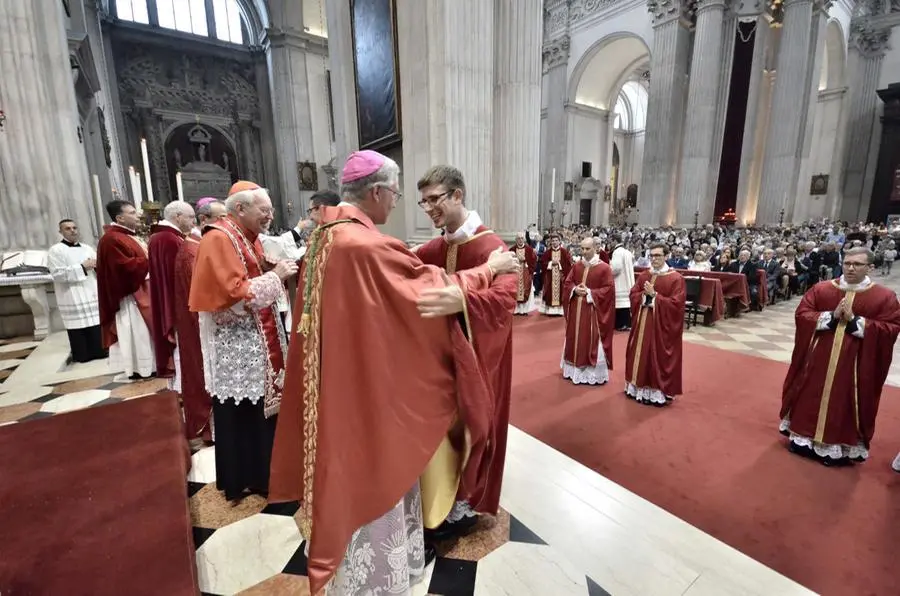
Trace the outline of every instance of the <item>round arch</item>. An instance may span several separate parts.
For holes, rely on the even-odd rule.
[[[835,19],[830,19],[826,27],[826,31],[821,72],[820,71],[819,90],[832,89],[837,89],[845,86],[846,48],[843,30],[840,22]]]
[[[611,109],[610,101],[614,101],[618,91],[628,74],[644,62],[650,61],[650,50],[643,38],[632,32],[616,32],[602,38],[590,46],[584,53],[574,68],[570,77],[567,95],[568,102],[604,109]]]
[[[249,37],[251,41],[249,45],[254,46],[259,45],[262,41],[266,31],[270,25],[269,15],[265,0],[235,0],[238,6],[248,30]]]

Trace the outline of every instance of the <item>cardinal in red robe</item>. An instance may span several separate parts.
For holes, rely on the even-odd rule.
[[[311,594],[318,594],[333,577],[338,594],[350,594],[341,588],[353,584],[353,594],[395,592],[398,585],[409,585],[422,578],[426,560],[422,534],[424,519],[436,517],[440,523],[452,506],[458,489],[467,494],[481,487],[488,472],[484,452],[489,448],[491,395],[472,346],[472,336],[466,337],[464,316],[419,316],[419,299],[429,288],[454,301],[458,307],[443,314],[466,313],[468,294],[486,290],[494,280],[490,264],[459,272],[450,279],[439,268],[423,264],[402,242],[380,233],[375,225],[384,223],[396,203],[400,171],[395,162],[371,150],[352,153],[342,173],[343,203],[321,209],[321,224],[313,233],[302,265],[287,366],[284,394],[272,460],[270,501],[302,501],[298,517],[302,532],[309,542],[308,566]],[[447,450],[441,449],[449,440],[462,455],[439,463],[448,483],[439,500],[419,489],[419,480]],[[365,558],[367,573],[359,574],[358,560]],[[495,255],[515,265],[510,252]],[[440,309],[424,313],[442,315]]]
[[[473,342],[479,362],[487,377],[493,398],[493,416],[490,440],[494,448],[489,460],[490,468],[487,484],[480,491],[466,499],[461,496],[446,522],[428,535],[436,540],[466,531],[477,521],[476,512],[495,515],[498,510],[505,460],[512,378],[512,324],[518,285],[516,277],[507,275],[495,278],[489,289],[467,292],[464,315],[467,337]],[[421,198],[420,203],[436,227],[443,229],[443,235],[418,248],[416,252],[424,263],[444,268],[449,275],[483,265],[494,251],[508,249],[504,241],[495,233],[484,225],[478,213],[465,207],[466,188],[462,172],[453,166],[442,165],[431,168],[417,183]]]
[[[127,377],[139,376],[148,377],[154,373],[155,365],[149,328],[152,323],[151,304],[148,279],[149,263],[146,247],[136,234],[140,219],[134,206],[124,201],[116,200],[105,205],[113,224],[104,227],[104,233],[98,244],[96,270],[98,285],[99,310],[103,347],[109,349],[110,366],[113,371],[123,370]]]
[[[612,351],[615,317],[615,285],[611,268],[595,252],[594,239],[588,238],[581,242],[582,258],[572,268],[564,284],[566,327],[565,343],[561,363],[564,378],[569,379],[575,384],[606,384],[609,379],[609,371],[613,368]]]
[[[562,246],[559,235],[555,233],[548,234],[549,246],[541,257],[541,268],[543,277],[542,292],[542,299],[539,309],[544,314],[554,316],[564,316],[564,307],[563,284],[570,271],[572,264],[571,256],[568,250]]]
[[[164,219],[152,227],[148,248],[151,283],[150,285],[151,301],[153,305],[151,330],[157,366],[157,377],[170,378],[175,376],[176,341],[175,324],[174,283],[174,266],[177,253],[184,240],[186,234],[190,234],[195,222],[194,211],[190,204],[182,201],[176,201],[168,203],[164,210]]]
[[[515,253],[521,268],[517,276],[516,297],[515,315],[527,315],[535,309],[534,300],[533,280],[537,264],[537,257],[533,248],[527,244],[525,232],[519,232],[516,237],[516,241],[510,249]]]
[[[817,460],[827,465],[843,465],[867,459],[874,432],[881,392],[891,365],[894,344],[900,331],[900,305],[894,291],[872,282],[868,276],[875,256],[866,248],[854,248],[845,252],[842,278],[816,284],[804,296],[795,313],[796,331],[792,359],[783,387],[780,431],[788,437],[791,451]]]
[[[651,268],[639,274],[630,293],[632,319],[633,323],[626,348],[626,395],[639,402],[657,406],[664,406],[682,392],[682,339],[686,294],[684,278],[666,265],[665,260],[668,250],[665,245],[655,244],[650,249]]]

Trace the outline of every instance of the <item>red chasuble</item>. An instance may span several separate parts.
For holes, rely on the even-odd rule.
[[[184,241],[184,234],[170,225],[158,224],[152,227],[148,248],[150,272],[150,290],[153,307],[152,313],[153,317],[150,329],[154,346],[158,377],[169,378],[174,376],[175,325],[174,288],[173,280],[176,254]]]
[[[570,271],[572,265],[570,253],[563,246],[556,250],[548,247],[541,257],[543,284],[542,294],[544,304],[549,307],[558,307],[564,304],[563,290],[563,284]],[[562,268],[550,267],[551,262],[559,263]]]
[[[596,366],[598,361],[598,346],[601,340],[608,369],[613,370],[612,345],[615,323],[615,285],[611,267],[598,259],[595,265],[586,265],[582,260],[575,264],[566,279],[564,286],[566,326],[566,335],[564,357],[566,362],[579,368],[583,368]],[[587,297],[574,295],[573,290],[578,285],[585,285],[590,291],[592,303],[587,302]]]
[[[381,233],[367,216],[355,206],[324,207],[322,225],[314,232],[300,272],[300,284],[293,317],[296,322],[290,342],[284,395],[272,456],[269,501],[303,501],[299,517],[304,534],[310,541],[308,568],[311,594],[318,594],[339,567],[354,531],[388,513],[415,484],[457,418],[464,422],[471,451],[462,473],[462,486],[482,485],[484,452],[488,445],[491,397],[470,342],[464,337],[458,317],[422,319],[415,302],[424,289],[444,286],[439,268],[427,266],[400,241]],[[486,265],[454,276],[465,292],[485,289],[492,280]]]
[[[653,274],[648,270],[639,274],[630,293],[631,313],[633,324],[626,348],[626,371],[625,380],[638,388],[656,389],[667,396],[673,397],[682,393],[682,339],[686,294],[684,278],[674,270],[670,269],[664,273]],[[652,307],[645,306],[645,296],[643,289],[645,282],[650,282],[657,293]]]
[[[516,294],[516,301],[520,303],[528,302],[531,292],[534,274],[536,269],[537,259],[536,254],[532,247],[526,244],[522,247],[513,244],[509,251],[516,253],[522,267],[517,277]]]
[[[489,455],[490,471],[486,486],[472,494],[460,495],[460,499],[465,500],[477,511],[494,515],[498,512],[505,460],[511,393],[512,367],[512,321],[516,302],[517,280],[514,275],[503,275],[494,279],[489,288],[467,292],[464,316],[468,336],[474,345],[478,360],[489,382],[493,398],[493,413],[491,440],[494,452]],[[482,225],[476,229],[474,235],[460,243],[449,244],[443,237],[435,238],[419,248],[416,253],[424,263],[444,268],[450,274],[471,269],[487,263],[490,254],[506,244],[493,231]]]
[[[845,291],[834,280],[818,283],[805,294],[795,313],[796,332],[791,364],[784,383],[781,413],[781,418],[790,420],[789,431],[823,444],[855,446],[862,443],[867,449],[873,436],[881,392],[889,371],[894,344],[900,331],[900,305],[894,292],[880,285],[872,284],[858,291]],[[852,314],[865,318],[862,340],[848,332],[846,322],[839,322],[835,328],[816,331],[820,313],[833,311],[845,296],[850,303]]]
[[[152,324],[151,305],[147,275],[149,271],[149,260],[144,246],[136,237],[134,232],[122,226],[114,224],[105,226],[105,232],[97,245],[97,262],[96,271],[98,284],[99,314],[104,349],[118,342],[115,318],[123,299],[133,294],[142,316],[149,329]]]
[[[194,266],[199,247],[199,241],[188,236],[179,248],[174,264],[174,287],[173,291],[174,323],[178,341],[180,358],[181,390],[186,427],[186,435],[189,440],[200,437],[207,441],[211,440],[211,431],[209,423],[212,410],[212,401],[205,388],[205,383],[199,331],[198,315],[189,310],[189,298]]]

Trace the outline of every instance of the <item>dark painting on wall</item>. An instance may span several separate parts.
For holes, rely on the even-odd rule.
[[[401,139],[398,69],[395,30],[396,21],[393,0],[351,0],[353,53],[354,58],[355,84],[360,149],[381,149],[397,143]]]

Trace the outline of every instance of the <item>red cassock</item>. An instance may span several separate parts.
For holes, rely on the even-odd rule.
[[[532,247],[526,244],[522,248],[514,244],[510,249],[519,259],[522,267],[518,275],[516,291],[516,301],[520,303],[528,302],[531,292],[534,274],[536,269],[537,259],[536,254]]]
[[[655,275],[646,270],[639,274],[630,293],[631,313],[633,324],[626,348],[626,382],[639,389],[650,389],[659,391],[669,397],[682,394],[682,339],[686,294],[684,278],[673,269]],[[656,292],[652,307],[645,306],[644,282],[650,282]]]
[[[597,251],[598,257],[599,255],[600,260],[607,264],[611,263],[610,262],[610,256],[609,254],[606,250],[600,249]]]
[[[473,343],[478,361],[488,382],[494,401],[490,441],[493,447],[486,485],[471,495],[461,495],[478,512],[497,514],[505,460],[511,392],[512,366],[512,324],[516,298],[517,279],[512,274],[495,277],[489,288],[467,292],[464,319],[467,336]],[[435,238],[419,248],[416,253],[424,263],[445,268],[448,274],[471,269],[486,263],[491,253],[506,245],[497,234],[482,225],[477,228],[474,235],[463,243],[449,244],[443,237]]]
[[[173,292],[174,322],[178,340],[180,360],[181,391],[188,440],[201,437],[207,441],[211,440],[211,431],[209,423],[212,410],[212,400],[205,388],[204,370],[199,333],[198,314],[189,311],[189,298],[194,266],[199,248],[199,241],[187,236],[178,251],[174,264]]]
[[[151,307],[148,280],[149,262],[146,250],[133,231],[116,224],[106,225],[98,244],[96,272],[98,284],[99,314],[104,349],[118,342],[115,318],[123,299],[130,295],[134,296],[143,318],[149,329],[152,323]]]
[[[881,394],[892,359],[893,347],[900,331],[900,306],[895,292],[874,283],[858,291],[843,291],[834,280],[818,283],[805,294],[795,313],[796,331],[792,360],[783,387],[781,419],[789,418],[789,431],[828,445],[870,446]],[[846,323],[841,322],[833,329],[816,331],[820,313],[833,312],[844,297],[851,303],[851,313],[864,319],[862,340],[848,332]]]
[[[173,377],[175,372],[173,355],[175,348],[174,266],[177,253],[184,240],[184,234],[172,226],[161,224],[152,226],[148,249],[150,272],[150,289],[153,319],[150,329],[153,342],[158,376],[164,378]]]
[[[564,356],[565,361],[579,368],[597,366],[599,353],[598,347],[601,340],[608,369],[613,369],[612,339],[614,334],[615,312],[615,287],[614,278],[610,266],[598,259],[596,263],[589,265],[580,260],[573,266],[564,284],[566,327],[566,336]],[[583,285],[589,289],[592,301],[588,302],[586,297],[573,295],[573,290],[578,285]]]
[[[542,296],[544,304],[549,307],[561,307],[565,301],[563,295],[563,284],[570,271],[572,264],[570,253],[566,248],[553,249],[548,247],[541,257],[543,284]],[[560,263],[560,268],[550,267],[551,262]]]

